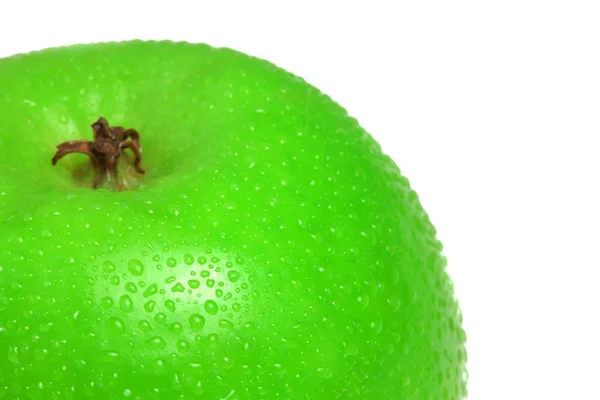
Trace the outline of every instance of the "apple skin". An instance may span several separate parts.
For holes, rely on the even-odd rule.
[[[343,108],[301,79],[265,61],[230,50],[199,44],[131,41],[51,49],[0,60],[0,261],[0,399],[191,399],[459,399],[466,396],[466,356],[461,316],[436,233],[415,193],[392,160]],[[113,124],[136,128],[141,134],[145,175],[138,190],[119,192],[82,188],[91,177],[86,156],[70,155],[53,168],[50,163],[56,145],[67,140],[91,139],[90,124],[102,115]]]

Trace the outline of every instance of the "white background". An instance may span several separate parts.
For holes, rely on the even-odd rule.
[[[349,110],[395,160],[416,189],[443,242],[463,312],[468,339],[470,400],[512,399],[600,399],[600,262],[598,258],[600,217],[600,13],[593,1],[407,1],[315,2],[308,1],[188,2],[175,1],[139,2],[106,0],[98,2],[3,2],[0,6],[0,56],[72,43],[140,38],[185,40],[229,47],[269,60],[307,79]]]

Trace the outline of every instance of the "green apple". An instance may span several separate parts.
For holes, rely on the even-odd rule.
[[[0,59],[0,399],[418,399],[458,399],[466,396],[465,336],[437,234],[407,180],[370,135],[336,103],[303,80],[263,60],[225,49],[186,43],[132,41],[60,48]],[[117,144],[118,169],[99,177],[89,154],[69,154],[51,166],[57,145],[74,140],[92,142],[100,125],[89,127],[102,116],[110,126],[138,131],[139,157]]]

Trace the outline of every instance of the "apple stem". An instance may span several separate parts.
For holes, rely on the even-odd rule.
[[[108,188],[118,191],[124,190],[123,182],[119,179],[117,171],[117,164],[118,160],[126,148],[131,149],[134,154],[135,158],[133,165],[137,173],[141,174],[145,174],[145,170],[141,168],[141,160],[140,137],[138,132],[133,129],[125,129],[121,127],[110,127],[106,119],[100,117],[96,122],[91,125],[94,133],[94,141],[81,140],[64,142],[57,146],[57,151],[52,160],[52,165],[56,165],[57,161],[69,153],[81,153],[89,156],[95,173],[95,179],[92,188],[96,189],[103,186],[105,183]]]

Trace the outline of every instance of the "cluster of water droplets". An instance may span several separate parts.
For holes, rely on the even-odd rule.
[[[251,300],[259,297],[258,291],[250,289],[254,278],[242,257],[229,258],[216,256],[211,249],[207,249],[196,257],[187,253],[178,258],[173,256],[163,257],[160,253],[150,256],[146,251],[139,257],[123,260],[105,260],[91,267],[92,274],[86,277],[104,319],[104,327],[112,339],[126,338],[137,353],[159,351],[185,353],[208,342],[218,341],[220,337],[230,335],[236,329],[249,324],[248,316],[251,309]]]

